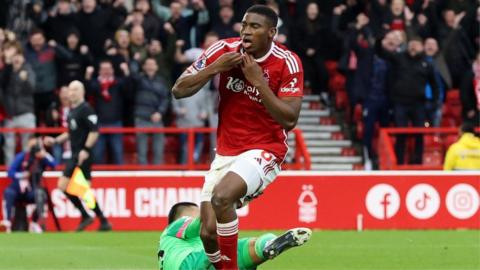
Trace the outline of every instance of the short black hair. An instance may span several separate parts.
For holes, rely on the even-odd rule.
[[[461,126],[461,132],[464,133],[471,133],[475,135],[473,136],[480,137],[480,134],[476,132],[475,131],[475,127],[479,125],[474,123],[474,121],[470,121],[466,120]]]
[[[247,9],[246,13],[254,13],[265,16],[269,22],[270,22],[272,27],[276,27],[278,22],[278,17],[275,11],[271,8],[265,5],[254,5]]]
[[[178,213],[182,211],[184,209],[190,207],[198,207],[198,205],[194,203],[190,202],[179,202],[172,206],[169,212],[168,217],[168,224],[170,224],[176,220],[177,218],[178,220]]]

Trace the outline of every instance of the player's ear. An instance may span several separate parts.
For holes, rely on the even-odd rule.
[[[276,35],[278,30],[277,31],[277,27],[270,27],[269,32],[269,38],[273,39],[275,35]]]

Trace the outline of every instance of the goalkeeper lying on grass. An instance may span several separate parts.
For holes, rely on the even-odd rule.
[[[158,251],[159,265],[159,269],[168,270],[216,270],[210,262],[204,250],[200,236],[200,211],[197,205],[193,203],[182,202],[174,205],[169,212],[168,219],[169,224],[160,237],[160,241]],[[239,239],[238,244],[238,263],[239,269],[255,269],[260,264],[269,259],[272,259],[284,251],[292,247],[303,245],[311,237],[311,230],[306,228],[295,228],[289,230],[280,236],[276,236],[270,233],[264,234],[256,238],[251,237]]]

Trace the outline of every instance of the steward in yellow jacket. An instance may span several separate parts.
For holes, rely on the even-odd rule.
[[[474,133],[474,129],[473,125],[466,124],[462,126],[462,134],[459,140],[455,143],[450,146],[446,154],[444,165],[444,170],[480,170],[480,138]]]

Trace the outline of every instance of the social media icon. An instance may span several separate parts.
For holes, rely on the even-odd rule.
[[[437,213],[440,206],[440,197],[436,189],[432,186],[428,184],[417,184],[408,191],[406,198],[406,203],[407,209],[412,216],[419,219],[427,219],[433,217]]]
[[[379,184],[372,187],[368,192],[366,196],[366,206],[368,211],[371,215],[377,219],[383,220],[391,218],[398,212],[400,205],[400,197],[396,189],[392,186],[388,184]]]
[[[466,219],[470,218],[475,215],[479,208],[480,204],[479,195],[476,189],[472,186],[468,184],[463,183],[453,186],[448,192],[446,198],[446,203],[447,209],[452,216],[459,219]]]

